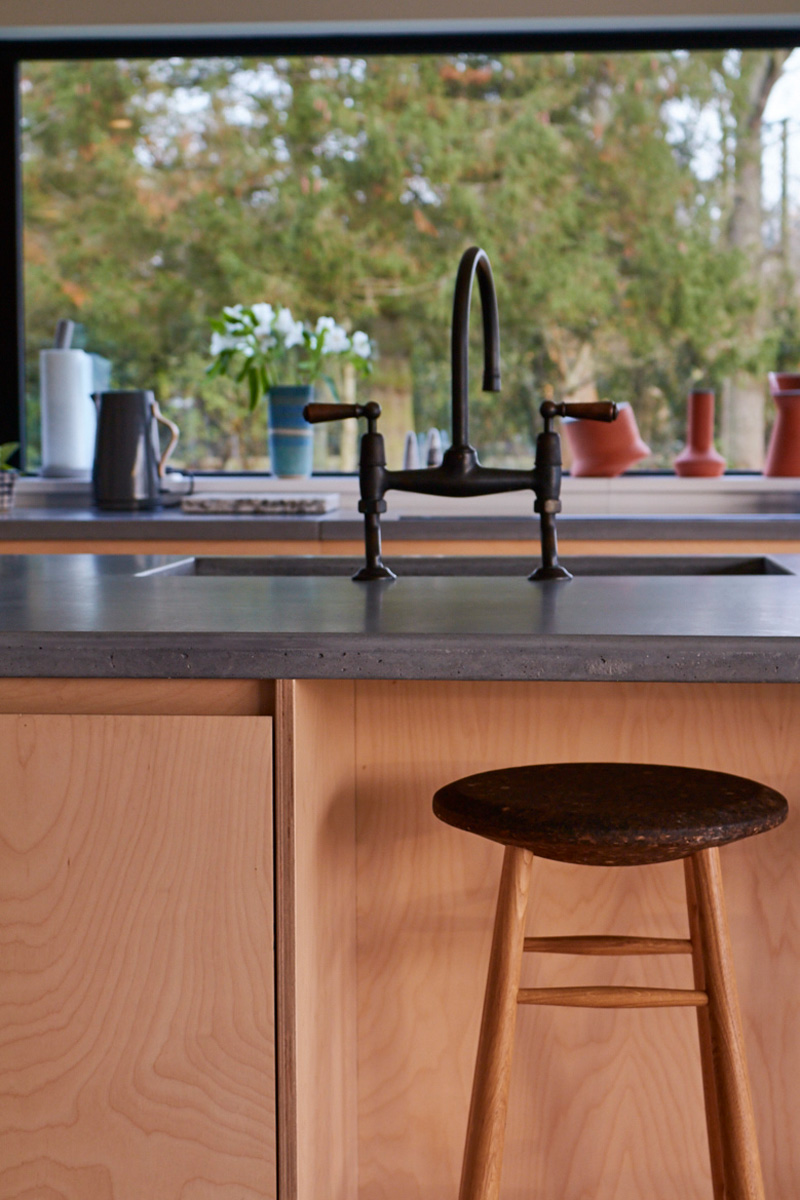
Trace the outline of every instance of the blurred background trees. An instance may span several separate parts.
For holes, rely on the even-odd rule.
[[[246,399],[228,380],[207,380],[209,320],[223,305],[267,300],[313,322],[322,313],[369,332],[379,348],[373,378],[358,390],[382,402],[395,466],[407,428],[449,427],[449,323],[456,266],[465,247],[480,243],[492,260],[500,301],[503,391],[499,397],[480,393],[477,352],[471,433],[485,463],[529,462],[543,389],[563,397],[594,393],[631,404],[656,457],[644,465],[669,465],[683,437],[685,391],[702,383],[725,395],[728,446],[737,446],[731,465],[758,466],[763,449],[763,382],[766,369],[800,367],[795,266],[787,233],[776,250],[765,243],[760,151],[764,105],[786,64],[787,52],[384,56],[28,63],[22,74],[29,421],[35,456],[39,357],[61,316],[82,323],[88,348],[112,360],[114,386],[153,387],[164,409],[180,424],[186,466],[266,468],[264,412],[248,415]],[[331,433],[329,467],[348,466],[352,455]]]

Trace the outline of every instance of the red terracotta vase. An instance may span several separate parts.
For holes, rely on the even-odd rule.
[[[674,461],[674,469],[679,476],[692,477],[714,477],[722,474],[726,465],[726,459],[713,446],[715,397],[713,390],[697,390],[689,391],[687,405],[687,445]]]
[[[633,410],[629,404],[623,403],[618,406],[618,416],[612,423],[565,418],[563,424],[564,433],[572,453],[570,472],[573,477],[616,477],[652,452],[641,438]]]
[[[800,477],[800,373],[775,372],[768,375],[770,391],[778,409],[768,448],[763,475],[777,477]]]

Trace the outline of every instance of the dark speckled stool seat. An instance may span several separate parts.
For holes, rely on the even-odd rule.
[[[505,845],[505,850],[472,1093],[459,1200],[498,1200],[506,1114],[517,1005],[521,1003],[589,1007],[658,1007],[689,1004],[697,1009],[714,1200],[765,1200],[720,873],[719,846],[772,829],[786,820],[788,803],[780,793],[751,780],[718,772],[667,766],[603,763],[570,763],[494,770],[463,778],[440,789],[433,799],[434,814],[446,823]],[[688,939],[608,936],[524,937],[527,901],[533,855],[577,864],[623,866],[684,859],[690,935]],[[519,986],[522,955],[525,951],[605,955],[691,954],[693,963],[694,989],[613,987],[523,988]]]

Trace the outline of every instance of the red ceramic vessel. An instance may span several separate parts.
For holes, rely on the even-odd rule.
[[[697,390],[689,391],[687,403],[687,445],[674,461],[674,469],[679,476],[692,477],[714,477],[722,474],[726,465],[726,459],[713,446],[715,396],[713,390]]]
[[[775,372],[768,375],[770,391],[778,409],[770,440],[763,472],[765,476],[780,477],[800,477],[800,373]]]
[[[629,404],[623,403],[618,406],[618,414],[616,420],[610,423],[566,418],[563,423],[563,429],[572,453],[571,476],[611,477],[618,476],[641,459],[650,455],[650,449],[641,438],[633,410]]]

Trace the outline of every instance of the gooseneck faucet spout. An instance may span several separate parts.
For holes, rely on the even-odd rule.
[[[472,292],[476,275],[479,283],[483,326],[484,365],[483,391],[499,392],[501,388],[499,342],[499,318],[496,292],[489,259],[485,252],[476,246],[464,252],[459,266],[455,285],[451,339],[452,416],[451,423],[453,457],[475,461],[475,452],[469,443],[469,405],[468,388],[469,366],[469,324]]]

